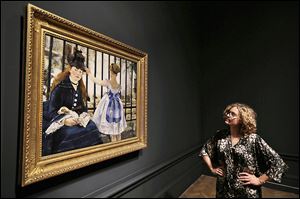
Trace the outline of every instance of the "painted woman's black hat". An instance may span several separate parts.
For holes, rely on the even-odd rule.
[[[82,54],[82,51],[80,50],[76,50],[78,49],[74,48],[74,52],[73,55],[69,55],[68,57],[68,61],[71,66],[74,67],[75,67],[82,70],[83,71],[85,71],[85,66],[84,64],[85,58]]]

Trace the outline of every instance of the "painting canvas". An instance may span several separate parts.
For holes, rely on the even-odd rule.
[[[43,155],[47,155],[90,145],[97,144],[107,143],[125,139],[136,136],[136,111],[137,81],[137,63],[111,54],[99,51],[64,40],[51,35],[45,34],[43,80],[43,137],[44,141],[42,147],[43,151]],[[60,126],[59,123],[62,117],[53,121],[53,117],[47,118],[49,111],[48,112],[49,103],[58,103],[53,111],[58,112],[60,108],[69,103],[62,103],[67,99],[56,99],[51,89],[55,89],[54,83],[57,76],[67,69],[70,65],[68,58],[73,55],[75,50],[81,51],[84,59],[83,63],[90,71],[90,76],[83,72],[82,77],[84,88],[86,92],[86,111],[89,117],[97,126],[96,133],[100,139],[96,142],[97,137],[89,135],[84,138],[82,134],[87,135],[88,133],[84,131],[83,127],[76,127],[76,129],[70,130],[65,126]],[[113,94],[109,85],[99,85],[92,81],[92,78],[104,81],[111,81],[111,74],[110,67],[114,62],[121,70],[116,74],[117,90],[115,93],[119,96],[120,102],[114,106],[120,106],[119,115],[121,119],[119,122],[110,122],[99,113],[100,112],[106,115],[109,110],[108,104],[111,104],[115,101],[107,100]],[[76,106],[73,107],[74,104],[79,105],[77,98],[72,96],[72,105],[66,108],[76,111]],[[62,138],[61,136],[70,136],[64,130],[69,131],[69,134],[73,134],[71,139]],[[58,147],[64,144],[60,142],[66,142],[66,147]],[[78,130],[83,132],[78,132],[78,137],[73,137]],[[113,134],[119,135],[119,138],[114,139]],[[94,139],[90,142],[87,142],[88,139]],[[60,115],[68,117],[65,113]],[[71,90],[73,91],[74,87],[70,87]],[[49,98],[52,93],[52,99]],[[86,144],[82,145],[85,140]],[[95,112],[97,109],[97,117]],[[82,114],[77,111],[77,114]]]
[[[23,186],[82,167],[147,147],[147,54],[128,45],[30,4],[27,5],[26,34],[26,57],[24,71],[24,116],[22,128],[23,135],[21,184]]]

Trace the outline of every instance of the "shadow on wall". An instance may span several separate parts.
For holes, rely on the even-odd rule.
[[[95,173],[96,172],[98,173],[105,172],[105,170],[110,169],[121,164],[125,164],[134,161],[136,161],[140,155],[140,151],[136,151],[131,153],[127,154],[108,160],[95,164],[86,167],[73,171],[57,176],[53,177],[37,183],[29,185],[25,187],[21,187],[19,184],[16,188],[16,197],[27,197],[31,195],[37,194],[46,190],[49,189],[53,188],[54,183],[57,186],[64,183],[68,182],[73,181],[89,174]]]

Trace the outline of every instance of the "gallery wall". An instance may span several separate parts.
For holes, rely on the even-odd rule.
[[[200,127],[198,122],[199,98],[199,93],[195,92],[197,87],[192,80],[198,77],[194,74],[185,50],[189,45],[186,41],[184,27],[177,26],[174,18],[185,18],[173,11],[167,3],[117,2],[56,2],[32,2],[32,4],[79,24],[148,53],[149,58],[148,71],[148,147],[143,150],[77,170],[51,179],[22,188],[18,184],[19,152],[21,148],[19,142],[22,138],[18,119],[20,119],[22,84],[20,72],[25,68],[22,58],[24,49],[22,45],[23,23],[27,2],[1,2],[1,57],[1,87],[2,115],[3,121],[1,127],[1,188],[3,196],[46,197],[102,197],[126,193],[136,197],[149,197],[163,195],[171,189],[176,191],[168,195],[179,194],[200,175],[201,167],[200,160],[197,156],[197,149],[200,145]],[[136,186],[142,184],[130,192],[125,188]]]
[[[250,2],[230,3],[223,2],[213,7],[207,6],[206,12],[197,14],[198,23],[201,28],[194,30],[200,35],[198,43],[200,47],[199,52],[198,71],[201,76],[198,81],[201,103],[200,109],[201,115],[201,135],[204,140],[210,137],[219,129],[225,128],[222,117],[223,111],[228,104],[238,102],[250,105],[257,112],[257,122],[258,134],[274,149],[278,152],[290,167],[283,180],[282,184],[295,188],[299,188],[299,175],[298,171],[299,165],[299,1],[280,2],[264,2],[257,3]],[[196,7],[205,5],[198,3]]]
[[[22,188],[19,185],[18,177],[22,134],[20,127],[22,96],[22,78],[24,46],[23,34],[24,28],[23,23],[27,2],[1,2],[1,197],[168,197],[177,197],[196,179],[204,172],[204,167],[197,155],[201,146],[217,129],[224,128],[222,112],[227,104],[237,101],[251,105],[258,113],[258,133],[289,163],[290,169],[282,183],[295,191],[299,186],[298,170],[299,166],[299,56],[299,6],[297,1],[283,2],[201,2],[194,3],[186,2],[60,2],[32,2],[32,4],[141,50],[149,54],[148,93],[148,145],[146,149],[96,164]]]

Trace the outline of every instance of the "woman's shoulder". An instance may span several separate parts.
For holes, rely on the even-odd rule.
[[[255,133],[252,133],[246,136],[250,139],[261,139],[261,136],[259,134]]]
[[[107,83],[110,89],[115,90],[121,90],[121,85],[117,83],[115,84],[111,84],[113,83],[109,80],[107,80]]]
[[[227,129],[219,129],[221,130],[217,130],[215,134],[215,138],[217,139],[221,139],[226,138],[229,134],[229,130]]]
[[[56,86],[59,88],[72,88],[72,85],[69,79],[67,78],[63,80]]]
[[[253,143],[257,143],[262,141],[263,140],[261,136],[259,134],[255,133],[251,133],[251,134],[245,136],[248,141],[248,142]]]
[[[69,90],[73,88],[71,83],[65,80],[60,81],[56,86],[55,86],[51,92],[52,95],[61,95],[59,94],[64,93]]]

